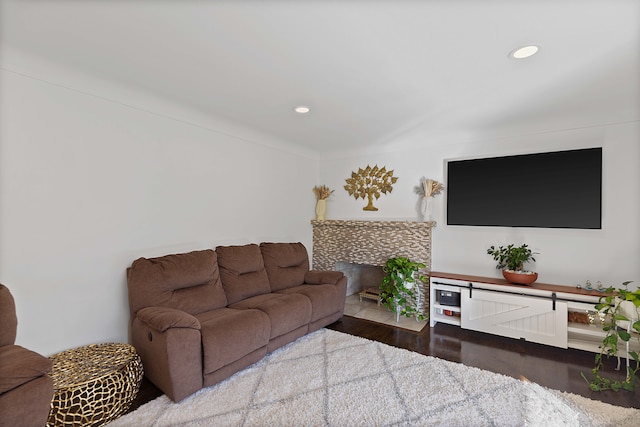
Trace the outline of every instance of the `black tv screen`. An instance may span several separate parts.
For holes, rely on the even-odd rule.
[[[601,229],[602,165],[602,148],[591,148],[564,151],[464,160],[447,161],[446,204],[447,225],[558,228]]]

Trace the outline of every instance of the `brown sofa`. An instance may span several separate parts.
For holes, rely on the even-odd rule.
[[[27,427],[34,426],[42,427],[46,424],[50,409],[54,391],[53,381],[49,374],[52,368],[52,362],[47,358],[39,354],[15,344],[17,328],[17,320],[14,300],[8,288],[0,283],[0,427],[6,427],[23,426]]]
[[[240,246],[221,246],[214,249],[135,260],[127,271],[131,324],[131,339],[142,359],[145,376],[174,401],[179,401],[200,389],[217,383],[261,359],[266,354],[302,336],[332,323],[342,317],[345,303],[347,278],[339,271],[310,271],[307,251],[302,243],[263,243]]]

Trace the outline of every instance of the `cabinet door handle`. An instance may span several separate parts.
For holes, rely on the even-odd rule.
[[[469,283],[469,298],[471,299],[472,297],[473,283]]]
[[[552,310],[555,311],[556,309],[556,299],[557,297],[555,292],[553,293],[552,294]]]

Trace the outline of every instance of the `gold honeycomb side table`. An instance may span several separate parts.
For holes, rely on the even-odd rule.
[[[64,351],[50,357],[53,364],[51,375],[54,382],[54,394],[48,421],[48,426],[100,426],[119,417],[127,410],[138,393],[143,375],[143,370],[141,360],[134,347],[128,344],[114,343],[95,344]]]

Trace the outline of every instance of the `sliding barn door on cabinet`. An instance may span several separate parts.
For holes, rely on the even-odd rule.
[[[518,339],[522,338],[528,341],[559,347],[567,348],[567,303],[546,298],[539,298],[522,295],[516,295],[476,289],[466,289],[461,292],[462,305],[461,316],[461,327],[467,329],[499,335]]]

